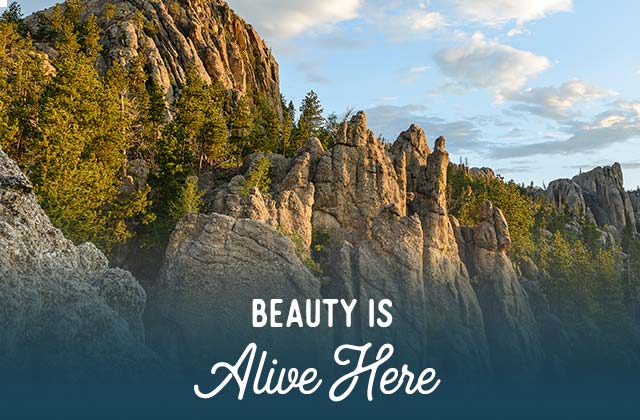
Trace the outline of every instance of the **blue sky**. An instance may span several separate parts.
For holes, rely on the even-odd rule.
[[[327,110],[340,114],[349,107],[366,110],[370,127],[390,142],[413,121],[424,128],[431,142],[439,135],[446,136],[453,161],[466,158],[473,166],[490,166],[507,178],[539,184],[617,161],[623,165],[626,188],[640,186],[640,51],[637,30],[640,2],[617,0],[421,0],[228,0],[232,7],[258,30],[272,48],[280,64],[282,92],[297,104],[307,91],[314,88]],[[21,2],[26,14],[55,2],[44,0]]]

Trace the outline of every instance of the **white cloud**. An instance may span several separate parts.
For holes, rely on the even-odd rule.
[[[417,33],[423,33],[432,31],[443,28],[446,24],[444,17],[439,12],[431,12],[421,9],[407,13],[402,19],[406,19],[406,22],[410,30]]]
[[[455,6],[458,14],[463,17],[489,26],[499,26],[509,22],[514,21],[519,25],[532,21],[540,19],[552,14],[560,12],[568,12],[572,10],[573,0],[455,0]]]
[[[490,88],[499,102],[519,91],[528,79],[534,77],[551,66],[551,62],[545,57],[537,55],[531,52],[519,50],[508,45],[501,44],[496,41],[486,39],[482,33],[475,33],[466,45],[445,49],[438,52],[435,57],[436,62],[444,74],[454,79],[455,83],[463,87],[482,88]]]
[[[413,67],[409,68],[408,72],[412,74],[423,73],[431,69],[431,67],[429,66],[416,66],[418,67]]]
[[[404,74],[400,80],[404,83],[415,83],[418,79],[419,75],[423,74],[432,69],[430,66],[416,66],[414,67],[406,68],[402,70]]]
[[[617,92],[604,90],[580,80],[571,80],[563,84],[559,87],[540,87],[525,90],[512,95],[509,99],[520,103],[513,108],[516,110],[528,112],[540,116],[557,120],[565,120],[576,116],[575,106],[581,103],[587,103],[617,95]]]
[[[356,18],[363,0],[307,0],[303,1],[295,0],[228,0],[229,4],[241,16],[256,27],[262,36],[268,37],[273,36],[281,38],[287,38],[295,36],[312,29],[325,26],[331,26],[339,22]]]
[[[569,130],[565,138],[514,146],[507,146],[494,149],[493,154],[495,158],[507,158],[537,155],[566,155],[592,153],[600,151],[615,144],[621,144],[640,137],[640,102],[617,101],[612,104],[610,109],[594,117],[589,121],[575,121],[570,124]]]

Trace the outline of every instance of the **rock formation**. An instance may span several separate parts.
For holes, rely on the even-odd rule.
[[[568,211],[577,216],[583,216],[588,215],[593,221],[593,216],[586,205],[582,188],[574,181],[567,179],[561,179],[553,181],[549,184],[545,193],[546,198],[554,204],[559,209]]]
[[[185,217],[176,227],[168,247],[155,302],[160,327],[152,332],[154,345],[169,359],[185,367],[200,368],[209,364],[215,359],[237,354],[251,341],[278,354],[293,355],[298,354],[308,360],[316,360],[326,356],[325,346],[329,344],[328,335],[317,329],[282,328],[252,328],[252,299],[257,298],[268,300],[279,298],[288,304],[292,299],[320,299],[320,281],[309,272],[296,256],[294,244],[285,236],[266,224],[254,220],[234,218],[216,214],[208,215],[192,214]]]
[[[636,225],[640,232],[640,188],[639,190],[633,191],[629,193],[629,195],[635,214]]]
[[[599,167],[576,176],[572,180],[564,179],[553,181],[548,187],[544,195],[559,208],[563,210],[567,210],[578,216],[585,216],[618,241],[621,239],[627,225],[632,232],[637,232],[636,216],[630,194],[624,190],[622,169],[620,165],[617,163],[611,166]]]
[[[530,305],[527,293],[521,284],[515,269],[507,254],[511,246],[511,240],[507,223],[501,211],[493,207],[490,202],[485,202],[481,211],[479,224],[475,227],[462,227],[458,233],[466,265],[468,269],[481,306],[494,368],[505,373],[524,372],[535,374],[540,366],[541,354],[538,325]]]
[[[85,0],[86,8],[84,15],[95,14],[102,31],[103,52],[101,58],[103,68],[116,62],[128,69],[131,64],[143,58],[148,73],[165,91],[170,103],[176,95],[176,89],[185,82],[188,69],[192,68],[206,82],[218,81],[225,89],[263,94],[273,108],[281,112],[278,65],[270,51],[253,27],[242,20],[223,0],[195,0],[186,2],[169,0],[156,1],[144,0],[115,0],[111,1]],[[52,8],[27,18],[34,33],[38,33],[38,27],[47,23],[43,18],[50,15]],[[36,46],[51,55],[55,55],[55,51],[46,39],[36,39]]]
[[[133,376],[158,364],[158,360],[144,344],[144,331],[141,316],[145,306],[146,293],[130,273],[117,269],[109,269],[106,257],[92,244],[75,245],[65,238],[60,231],[52,226],[48,218],[38,204],[31,185],[15,163],[0,150],[0,270],[0,367],[34,368],[41,363],[48,368],[74,375],[106,375],[115,373]]]
[[[471,366],[479,373],[489,368],[489,358],[481,308],[460,255],[452,222],[447,213],[446,194],[446,177],[448,161],[444,139],[438,139],[433,154],[428,148],[423,131],[415,126],[403,133],[389,150],[367,129],[365,113],[359,113],[340,127],[336,145],[325,152],[317,140],[311,138],[282,171],[285,162],[281,156],[267,155],[271,165],[272,185],[270,197],[254,188],[247,192],[244,186],[249,173],[259,156],[249,156],[243,168],[243,173],[205,196],[205,208],[208,213],[226,214],[237,219],[247,218],[262,222],[299,239],[297,256],[303,259],[313,255],[323,268],[322,296],[360,300],[390,298],[393,302],[394,328],[385,330],[368,329],[366,312],[359,312],[359,325],[352,330],[334,330],[336,342],[345,337],[357,342],[393,342],[407,358],[414,360],[432,359],[450,371],[461,373]]]
[[[449,159],[445,148],[446,140],[441,137],[436,140],[433,152],[428,157],[423,185],[424,189],[415,192],[415,201],[412,206],[420,217],[424,232],[424,253],[423,260],[428,332],[429,342],[438,363],[455,372],[460,372],[471,366],[481,372],[489,367],[489,357],[484,327],[483,317],[478,300],[473,290],[467,270],[461,259],[452,221],[448,214],[446,198],[447,174]]]

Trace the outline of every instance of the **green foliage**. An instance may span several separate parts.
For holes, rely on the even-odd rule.
[[[278,147],[280,136],[280,122],[277,114],[270,106],[263,96],[259,95],[256,102],[250,135],[250,150],[245,152],[253,151],[268,152],[276,151]]]
[[[531,255],[534,249],[532,237],[532,229],[535,221],[533,205],[529,199],[513,181],[505,182],[501,177],[489,178],[472,176],[465,167],[450,165],[448,176],[448,193],[449,211],[464,225],[477,225],[481,207],[486,200],[490,200],[494,205],[502,210],[508,223],[513,244],[511,254],[516,259]]]
[[[281,138],[281,144],[279,150],[279,152],[286,156],[293,155],[294,151],[291,146],[291,139],[293,132],[295,120],[295,107],[292,101],[290,101],[287,106],[284,96],[281,96],[281,104],[284,114],[283,121],[281,125],[281,130],[280,134]]]
[[[16,30],[22,35],[26,34],[27,30],[26,26],[23,20],[23,15],[21,10],[21,6],[16,2],[11,2],[8,6],[6,10],[0,16],[0,23],[13,25]]]
[[[19,162],[25,161],[26,149],[34,136],[35,122],[38,118],[40,99],[45,87],[49,80],[49,76],[44,64],[44,60],[41,55],[36,53],[29,39],[22,36],[18,31],[18,26],[13,17],[4,16],[0,21],[0,147]]]
[[[229,150],[227,146],[227,121],[224,113],[225,95],[221,86],[217,83],[206,84],[192,68],[187,77],[187,82],[183,89],[182,93],[176,104],[176,113],[175,122],[180,128],[179,133],[184,137],[180,140],[191,148],[198,161],[198,174],[202,173],[205,163],[210,165],[223,163],[229,156]]]
[[[312,89],[305,97],[300,108],[300,116],[296,126],[292,134],[291,149],[295,151],[301,147],[308,138],[313,137],[318,137],[324,125],[325,121],[324,117],[322,116],[323,110],[322,106],[316,93]]]
[[[246,182],[242,189],[241,193],[244,197],[248,195],[252,188],[256,187],[264,197],[270,197],[271,179],[269,173],[271,164],[269,159],[265,156],[262,156],[256,163],[253,168],[249,171]]]
[[[620,274],[623,262],[621,250],[617,247],[606,249],[600,248],[592,252],[580,240],[567,240],[561,232],[556,232],[548,248],[548,256],[547,273],[542,284],[552,309],[589,347],[588,353],[593,353],[594,348],[600,350],[601,354],[610,353],[610,347],[622,346],[629,334],[629,320],[624,300],[623,281]]]
[[[100,51],[100,34],[95,17],[89,16],[82,22],[80,18],[83,7],[82,1],[71,0],[54,8],[49,19],[50,36],[59,54],[51,63],[55,68],[55,75],[50,77],[41,55],[34,51],[28,38],[20,36],[13,18],[0,23],[4,47],[0,53],[0,84],[5,95],[0,102],[0,129],[3,135],[2,147],[25,167],[29,167],[29,175],[42,206],[56,225],[71,239],[77,242],[93,241],[107,251],[133,236],[130,224],[150,221],[153,217],[147,211],[149,189],[124,194],[120,189],[128,151],[130,147],[133,118],[127,108],[127,102],[115,80],[127,80],[127,77],[100,77],[95,67],[95,61]]]
[[[313,275],[318,277],[324,274],[324,272],[320,264],[315,261],[309,254],[305,246],[303,237],[299,234],[295,232],[289,232],[281,226],[279,224],[276,228],[277,231],[286,236],[291,240],[294,245],[295,253],[298,258],[309,271]]]
[[[171,218],[176,222],[188,214],[198,212],[201,206],[202,196],[198,189],[198,178],[194,176],[188,176],[184,184],[180,189],[177,196],[171,202],[169,205],[169,211]]]

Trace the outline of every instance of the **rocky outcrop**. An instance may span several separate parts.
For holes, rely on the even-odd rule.
[[[437,363],[452,372],[459,373],[471,367],[481,372],[489,368],[489,357],[482,312],[465,266],[460,258],[460,254],[454,231],[454,221],[448,214],[446,198],[448,158],[445,148],[446,140],[441,137],[436,140],[433,152],[428,157],[425,174],[424,190],[416,192],[416,200],[413,206],[420,218],[424,232],[423,253],[423,262],[426,302],[428,339]]]
[[[458,235],[466,265],[473,280],[473,284],[480,303],[488,339],[493,367],[504,373],[512,373],[517,372],[535,374],[540,366],[541,356],[541,349],[539,337],[539,328],[530,305],[527,293],[519,280],[515,269],[507,254],[511,246],[511,240],[507,223],[501,211],[493,207],[490,202],[485,202],[481,211],[479,224],[475,227],[462,227],[459,231]]]
[[[403,164],[397,167],[382,143],[367,127],[365,114],[361,112],[340,127],[335,145],[330,151],[319,158],[314,179],[316,191],[313,212],[313,227],[323,231],[332,232],[333,236],[341,236],[345,238],[367,237],[371,229],[372,222],[386,206],[394,205],[401,216],[406,215],[406,174]]]
[[[562,179],[551,182],[544,193],[544,197],[553,203],[559,210],[567,211],[577,217],[585,217],[589,221],[596,224],[601,230],[604,242],[610,238],[619,242],[627,226],[635,235],[638,225],[631,195],[624,189],[621,165],[617,163],[611,166],[599,167],[587,172],[579,174],[572,179]],[[579,231],[579,226],[566,226],[570,229]]]
[[[407,179],[407,192],[412,193],[420,189],[425,189],[423,183],[425,179],[424,174],[428,155],[432,152],[429,148],[424,130],[415,125],[411,125],[408,130],[402,132],[392,146],[391,151],[396,166],[400,165],[404,154],[404,161],[406,169]]]
[[[629,196],[634,210],[635,216],[636,226],[639,230],[640,233],[640,189],[635,191],[629,192]]]
[[[0,367],[33,368],[41,363],[48,368],[71,374],[76,377],[83,375],[117,374],[134,376],[158,364],[158,359],[144,346],[144,331],[141,318],[146,299],[146,293],[129,272],[109,268],[107,258],[92,244],[75,245],[65,238],[59,230],[54,228],[37,202],[30,183],[13,162],[0,150],[0,260]]]
[[[548,186],[544,196],[555,205],[559,209],[563,211],[567,211],[579,217],[589,214],[593,219],[593,216],[588,209],[586,205],[582,188],[574,181],[567,179],[560,179],[551,182]]]
[[[308,251],[312,241],[312,208],[314,204],[315,188],[311,180],[315,163],[324,150],[318,139],[311,138],[290,161],[279,155],[258,153],[248,157],[243,166],[243,174],[235,177],[226,185],[213,190],[205,196],[205,212],[224,214],[236,218],[246,218],[261,221],[300,241],[303,248]],[[261,157],[266,157],[270,161],[269,176],[272,182],[272,192],[260,191],[255,187],[247,191],[246,184],[255,165]]]
[[[461,257],[455,233],[455,220],[448,215],[446,198],[448,158],[443,137],[438,139],[432,153],[427,145],[424,131],[415,126],[400,135],[391,148],[386,148],[367,127],[365,113],[359,113],[339,128],[336,146],[325,152],[316,139],[310,139],[286,167],[284,157],[266,154],[271,164],[271,198],[256,190],[242,190],[252,168],[261,156],[250,156],[243,167],[243,174],[234,178],[227,184],[208,193],[205,198],[207,212],[226,214],[235,218],[248,218],[298,235],[303,248],[321,264],[323,281],[322,296],[331,298],[356,299],[361,302],[386,298],[393,301],[394,328],[390,329],[372,329],[367,327],[367,312],[358,312],[358,325],[351,329],[334,329],[334,342],[392,342],[409,360],[430,360],[449,374],[476,374],[488,371],[490,363],[482,310]]]
[[[160,327],[152,333],[155,345],[166,357],[186,367],[207,366],[211,361],[213,348],[218,356],[235,355],[251,341],[278,354],[297,353],[310,360],[326,356],[325,346],[330,343],[329,336],[316,328],[252,328],[252,300],[256,298],[265,299],[282,299],[287,305],[294,298],[304,303],[306,299],[320,299],[320,281],[309,272],[296,256],[294,244],[285,236],[266,224],[254,220],[234,218],[216,214],[209,215],[191,214],[178,223],[168,246],[156,298]]]
[[[273,108],[281,112],[278,65],[270,50],[252,26],[236,15],[223,0],[195,0],[186,2],[169,0],[156,1],[144,0],[116,0],[110,1],[84,0],[86,7],[84,15],[95,14],[102,31],[101,42],[103,46],[101,65],[105,68],[113,63],[117,63],[127,68],[137,62],[143,62],[148,73],[165,91],[170,103],[177,94],[179,87],[185,82],[187,73],[191,67],[206,82],[219,82],[224,88],[244,93],[249,91],[262,94]],[[50,15],[51,9],[30,17],[27,21],[36,35],[39,26],[46,25],[46,16]],[[35,45],[50,55],[56,55],[52,45],[45,39],[37,39]]]

